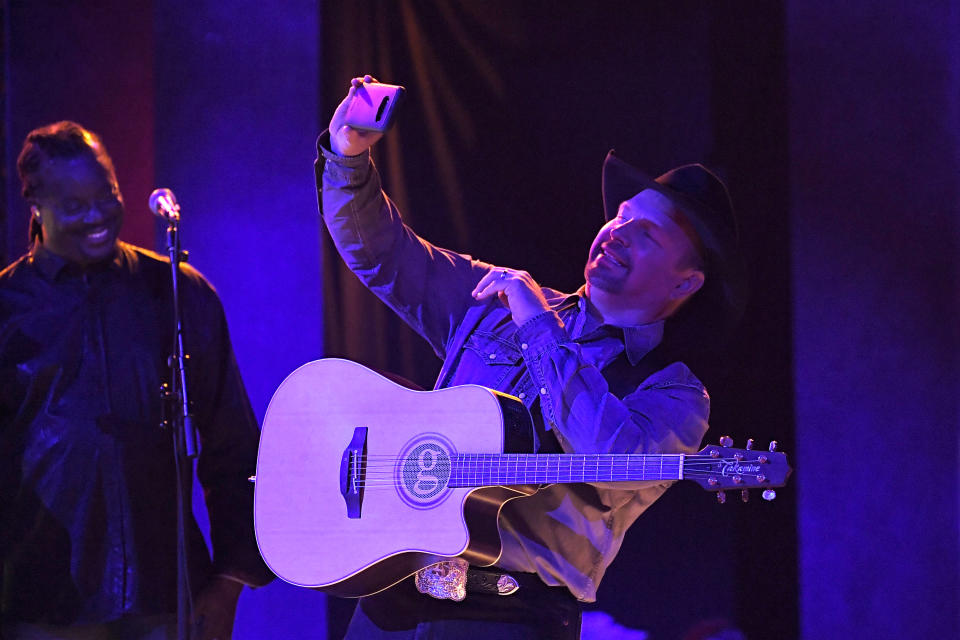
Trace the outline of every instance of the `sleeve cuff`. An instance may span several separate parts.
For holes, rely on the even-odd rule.
[[[330,137],[329,130],[325,130],[317,139],[317,158],[315,164],[315,174],[318,193],[326,187],[339,188],[359,188],[369,180],[373,165],[369,150],[355,156],[341,156],[332,151],[330,147]]]
[[[326,160],[331,161],[344,166],[360,167],[369,163],[370,153],[369,149],[357,155],[351,156],[343,156],[338,154],[333,151],[330,143],[330,134],[329,130],[324,130],[317,139],[317,144],[318,160],[321,156]]]

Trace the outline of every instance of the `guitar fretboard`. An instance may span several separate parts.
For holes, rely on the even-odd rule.
[[[451,474],[448,487],[469,487],[505,485],[618,481],[682,480],[683,474],[684,454],[455,454],[451,460]]]

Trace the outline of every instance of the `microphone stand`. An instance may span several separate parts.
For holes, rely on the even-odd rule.
[[[189,356],[184,353],[182,316],[179,297],[179,282],[180,264],[187,261],[187,252],[180,249],[179,225],[179,205],[175,205],[163,216],[167,221],[167,248],[171,266],[173,313],[175,325],[173,350],[168,360],[171,385],[164,385],[161,393],[164,406],[164,424],[172,426],[177,482],[177,574],[177,614],[178,640],[190,640],[189,624],[193,608],[188,559],[187,536],[187,526],[192,509],[192,492],[188,491],[192,484],[192,461],[198,454],[198,442],[197,433],[190,410],[185,364]]]

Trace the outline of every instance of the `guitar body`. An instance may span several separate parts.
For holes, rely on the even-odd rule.
[[[336,358],[311,362],[294,371],[275,392],[264,419],[257,462],[254,515],[257,540],[263,558],[274,573],[289,583],[350,597],[373,594],[438,561],[458,556],[475,565],[493,564],[501,553],[496,517],[506,500],[536,492],[533,486],[463,488],[447,487],[443,457],[457,452],[502,454],[510,434],[530,436],[529,414],[518,400],[482,387],[470,385],[435,391],[414,391],[398,385],[356,363]]]
[[[474,565],[492,565],[502,553],[497,518],[505,501],[535,493],[537,486],[553,483],[694,481],[724,500],[726,489],[736,489],[745,501],[749,489],[764,489],[764,499],[776,497],[772,487],[784,486],[791,469],[773,441],[767,450],[734,449],[728,436],[694,454],[531,453],[533,432],[529,413],[518,399],[473,384],[435,391],[413,391],[349,360],[327,359],[311,362],[291,373],[275,392],[264,418],[258,455],[254,508],[255,531],[261,554],[276,575],[290,583],[348,597],[368,595],[387,588],[424,567],[446,559],[461,558]]]

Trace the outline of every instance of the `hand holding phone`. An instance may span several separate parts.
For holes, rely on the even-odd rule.
[[[331,149],[339,155],[352,156],[363,153],[377,142],[393,121],[398,106],[405,91],[403,87],[379,83],[371,75],[351,79],[351,86],[346,96],[340,103],[331,119],[329,127]]]
[[[353,98],[348,107],[344,119],[345,124],[362,131],[373,131],[383,133],[392,125],[399,106],[405,94],[405,88],[401,86],[371,82],[365,82],[356,89]]]

